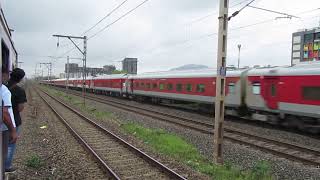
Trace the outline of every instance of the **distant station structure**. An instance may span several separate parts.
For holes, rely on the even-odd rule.
[[[129,74],[137,74],[137,65],[138,59],[136,58],[125,58],[122,62],[122,70],[128,73]]]
[[[320,64],[320,27],[316,27],[318,28],[300,30],[300,31],[293,33],[292,38],[292,56],[291,63],[292,65],[303,64]]]

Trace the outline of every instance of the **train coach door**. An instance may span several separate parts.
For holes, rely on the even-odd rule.
[[[279,96],[278,95],[278,78],[273,78],[267,79],[266,77],[265,82],[265,89],[266,101],[268,108],[273,109],[278,109]]]
[[[93,89],[94,87],[94,82],[92,78],[90,81],[90,87],[88,87]]]
[[[125,89],[125,81],[122,79],[120,79],[120,94],[122,97],[122,94]]]
[[[131,79],[130,82],[130,94],[133,94],[133,88],[134,84],[133,83],[133,79]]]

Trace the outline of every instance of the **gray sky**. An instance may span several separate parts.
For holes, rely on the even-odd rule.
[[[94,67],[101,67],[110,63],[121,69],[120,61],[125,57],[135,57],[139,59],[138,72],[162,71],[186,64],[202,64],[211,67],[215,67],[217,46],[217,26],[218,0],[149,0],[148,2],[132,13],[98,35],[88,41],[88,51],[87,66]],[[60,39],[60,47],[56,48],[57,38],[52,37],[52,34],[60,34],[80,36],[85,31],[96,23],[124,0],[30,0],[26,1],[16,0],[1,0],[2,7],[10,27],[15,30],[13,36],[19,56],[19,60],[25,62],[21,65],[27,72],[29,77],[33,75],[36,63],[52,61],[54,74],[58,74],[64,71],[65,59],[54,60],[44,56],[60,56],[73,47],[67,40]],[[317,27],[320,20],[320,10],[310,12],[309,10],[320,8],[320,0],[309,0],[305,1],[297,0],[257,0],[252,5],[300,16],[300,19],[281,19],[275,20],[279,15],[250,8],[247,8],[229,22],[228,56],[227,63],[236,66],[238,53],[237,44],[242,44],[241,55],[241,66],[251,65],[283,65],[290,64],[291,58],[291,34],[299,29]],[[85,35],[90,36],[98,31],[143,1],[144,0],[128,0],[126,4],[92,30]],[[67,55],[73,57],[81,57],[76,49]],[[230,9],[230,14],[246,4],[242,3]],[[233,6],[244,0],[230,0],[230,6]],[[70,62],[80,63],[79,59]],[[248,25],[253,25],[248,27],[238,28]],[[197,20],[208,15],[208,17]]]

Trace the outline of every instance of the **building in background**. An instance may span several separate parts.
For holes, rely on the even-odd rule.
[[[114,65],[106,65],[102,67],[104,68],[98,68],[86,67],[86,75],[89,76],[94,76],[106,74],[112,74],[113,71],[117,69],[116,68]],[[69,63],[69,78],[78,78],[82,77],[83,67],[81,67],[76,63]],[[65,64],[65,74],[67,74],[67,64]]]
[[[112,72],[116,70],[116,67],[113,65],[107,65],[103,66],[103,68],[107,75],[108,74],[112,74]]]
[[[122,62],[122,71],[127,72],[129,74],[137,74],[137,65],[138,59],[136,58],[125,58]]]
[[[298,32],[293,33],[292,38],[292,56],[291,63],[292,65],[303,64],[311,64],[320,63],[320,27],[317,28],[309,29],[302,30]]]

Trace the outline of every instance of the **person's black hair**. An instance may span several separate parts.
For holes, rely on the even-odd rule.
[[[10,80],[18,83],[19,82],[24,78],[25,74],[24,70],[23,70],[19,68],[15,68],[15,70],[14,68],[10,75]]]

